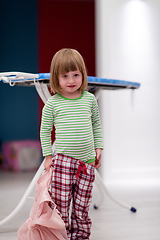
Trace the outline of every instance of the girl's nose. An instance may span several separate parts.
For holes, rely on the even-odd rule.
[[[70,77],[69,80],[70,83],[74,82],[74,81],[73,77]]]

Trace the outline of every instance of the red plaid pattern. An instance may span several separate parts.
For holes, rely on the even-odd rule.
[[[92,194],[93,183],[95,178],[95,168],[89,164],[85,163],[73,158],[60,154],[56,154],[53,160],[53,167],[52,190],[52,200],[56,203],[58,211],[62,214],[62,218],[66,225],[67,232],[69,240],[74,240],[89,239],[91,232],[91,226],[92,222],[88,215],[89,207],[91,202]],[[71,225],[69,219],[69,212],[71,201],[72,200]]]

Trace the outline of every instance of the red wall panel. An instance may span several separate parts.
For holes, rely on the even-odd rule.
[[[94,0],[39,0],[38,8],[39,14],[39,47],[39,72],[50,72],[50,64],[53,56],[56,52],[62,48],[73,48],[79,51],[82,55],[85,61],[88,73],[91,76],[95,76],[95,13],[95,7]],[[40,113],[43,105],[41,101],[40,106]]]

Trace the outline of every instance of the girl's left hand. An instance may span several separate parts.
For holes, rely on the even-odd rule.
[[[102,149],[101,148],[97,148],[98,149],[95,149],[96,155],[96,159],[95,163],[96,161],[95,168],[99,168],[101,165],[101,155]]]

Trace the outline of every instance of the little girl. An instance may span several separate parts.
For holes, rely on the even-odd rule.
[[[66,226],[67,233],[70,240],[79,239],[89,239],[91,232],[91,221],[88,215],[89,208],[91,201],[93,184],[95,177],[95,169],[101,166],[101,152],[103,148],[102,133],[97,103],[94,95],[84,90],[87,88],[87,73],[83,58],[80,53],[73,49],[62,49],[54,55],[51,63],[50,76],[50,84],[52,92],[55,93],[47,102],[44,107],[42,113],[42,118],[40,134],[43,153],[45,157],[44,167],[48,170],[53,163],[52,192],[52,198],[61,214]],[[52,159],[51,132],[54,124],[55,128],[55,153]],[[69,212],[71,200],[72,200],[71,222],[69,219]]]

